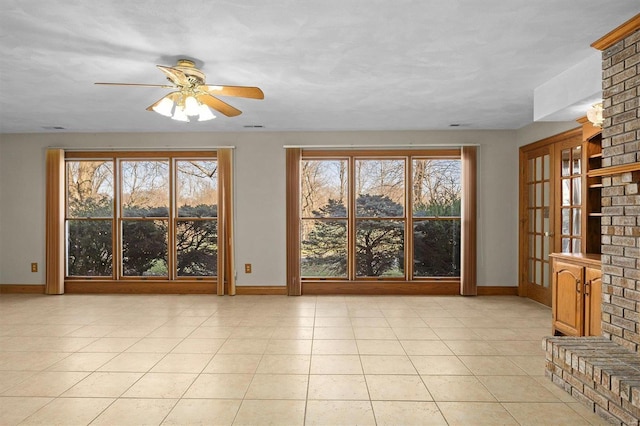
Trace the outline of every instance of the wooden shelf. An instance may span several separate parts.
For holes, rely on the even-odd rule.
[[[588,173],[588,177],[611,176],[629,172],[640,171],[640,162],[633,163],[614,166],[605,167],[598,169],[590,170]]]
[[[597,183],[593,184],[590,184],[588,187],[591,189],[598,189],[603,187],[603,184],[601,183]]]
[[[587,216],[592,217],[601,217],[604,215],[600,212],[591,212],[587,214],[589,215]]]
[[[589,159],[593,159],[602,158],[602,152],[598,152],[600,153],[596,153],[589,156]]]

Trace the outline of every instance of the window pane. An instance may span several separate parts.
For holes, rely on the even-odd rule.
[[[544,182],[543,187],[543,206],[549,206],[550,204],[550,200],[549,195],[550,197],[549,186],[549,182]]]
[[[531,183],[533,184],[528,184],[528,207],[535,207],[535,184]]]
[[[572,219],[573,225],[572,229],[573,233],[573,235],[577,236],[581,235],[581,209],[579,208],[574,208],[573,210],[572,208],[573,215]]]
[[[531,233],[528,237],[528,243],[529,241],[528,247],[529,245],[529,252],[528,250],[529,256],[534,256],[535,244],[535,235],[531,235]]]
[[[347,272],[347,220],[302,220],[301,276],[306,277],[345,277]]]
[[[562,150],[561,155],[561,174],[564,178],[570,175],[570,150],[566,149],[567,150]]]
[[[153,161],[121,161],[122,179],[122,200],[123,216],[128,217],[168,217],[169,195],[169,165],[167,160]]]
[[[563,206],[567,206],[570,205],[571,197],[570,179],[562,179],[561,181],[562,203]]]
[[[356,213],[358,217],[404,217],[404,204],[405,194],[404,190],[405,170],[405,164],[404,160],[393,159],[389,160],[356,160]]]
[[[536,157],[535,162],[536,160],[536,181],[541,181],[542,179],[542,157]]]
[[[536,209],[528,209],[529,227],[529,232],[535,232],[535,226],[536,222],[535,219]]]
[[[549,170],[550,172],[550,156],[548,155],[544,155],[543,160],[543,179],[548,180],[550,177]]]
[[[567,208],[563,208],[561,212],[561,231],[562,235],[569,235],[570,233],[570,214],[571,210]]]
[[[534,283],[535,275],[535,263],[533,259],[529,259],[528,266],[528,282],[530,283]]]
[[[217,254],[218,250],[217,241],[217,220],[209,220],[186,221],[181,220],[177,222],[176,233],[177,257],[177,276],[213,276],[217,275]]]
[[[549,207],[545,207],[543,210],[543,232],[549,232],[550,230],[549,209],[550,211]]]
[[[549,281],[550,281],[549,277],[550,275],[549,268],[549,264],[545,262],[543,265],[543,269],[542,282],[543,287],[549,287],[550,285]]]
[[[404,222],[395,220],[361,220],[356,223],[356,274],[360,276],[373,277],[379,276],[398,277],[404,276]]]
[[[461,160],[414,159],[412,165],[413,217],[437,216],[460,216],[461,194]]]
[[[581,174],[581,146],[578,146],[573,148],[572,153],[572,172],[574,175],[577,174]]]
[[[127,220],[122,222],[122,264],[124,276],[167,276],[167,221],[157,220],[153,221],[147,220]]]
[[[113,199],[114,195],[113,176],[113,165],[112,161],[66,161],[67,207],[68,217],[113,217]]]
[[[427,220],[414,223],[414,254],[413,258],[414,266],[414,276],[421,277],[450,276],[455,277],[460,276],[460,220]]]
[[[579,239],[573,239],[573,248],[572,253],[581,253],[581,240]]]
[[[302,217],[347,217],[346,207],[348,194],[348,165],[347,160],[306,160],[301,162],[301,201]]]
[[[581,203],[581,179],[579,178],[573,178],[572,181],[572,205],[580,205]]]
[[[202,160],[194,161],[180,160],[176,162],[177,209],[179,217],[217,217],[218,184],[217,161],[213,160]]]
[[[112,264],[113,260],[112,237],[112,220],[68,220],[67,225],[67,276],[112,276],[113,268]]]

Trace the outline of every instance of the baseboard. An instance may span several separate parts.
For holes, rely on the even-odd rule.
[[[0,284],[0,294],[45,294],[45,285],[22,285],[4,284]]]
[[[442,295],[459,295],[459,286],[449,284],[438,286],[430,286],[429,288],[413,286],[406,287],[373,285],[371,287],[359,285],[355,288],[351,286],[331,284],[303,284],[303,294],[311,295],[332,294],[369,294]],[[187,286],[155,285],[144,284],[121,286],[123,285],[97,286],[90,287],[75,285],[68,282],[65,285],[65,293],[112,293],[147,294],[152,293],[195,294],[210,294],[215,293],[215,289],[209,284],[193,283]],[[287,295],[287,286],[236,286],[236,295]],[[26,285],[0,284],[0,294],[45,294],[45,285]],[[518,296],[518,287],[492,286],[477,286],[477,292],[478,296],[494,296],[498,295],[513,296]]]
[[[477,295],[482,296],[493,296],[497,295],[504,296],[518,296],[518,286],[477,286]]]
[[[236,295],[287,295],[287,290],[286,286],[236,286]]]

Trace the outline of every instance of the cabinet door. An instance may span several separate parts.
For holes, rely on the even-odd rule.
[[[588,336],[597,336],[601,335],[601,313],[602,291],[601,270],[599,269],[587,267],[585,271],[585,284],[584,288],[585,308],[585,325],[584,334]]]
[[[553,322],[554,330],[566,335],[579,336],[583,334],[583,306],[582,279],[584,271],[583,267],[557,261],[555,261],[553,268]]]

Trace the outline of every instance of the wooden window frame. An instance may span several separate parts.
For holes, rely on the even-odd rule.
[[[477,294],[476,271],[476,230],[477,202],[476,195],[477,151],[476,146],[459,149],[443,149],[415,150],[411,149],[385,150],[368,149],[364,150],[350,149],[312,149],[286,148],[287,168],[287,286],[289,295],[312,294],[454,294],[473,295]],[[355,170],[352,166],[356,158],[388,159],[393,158],[405,158],[405,201],[403,218],[390,218],[404,221],[405,237],[405,252],[412,256],[405,255],[405,277],[400,278],[384,277],[356,277],[354,270],[348,270],[347,279],[335,278],[320,279],[300,278],[300,224],[302,220],[300,213],[300,164],[303,159],[343,159],[349,157],[349,165],[350,182],[353,182]],[[462,202],[460,222],[461,228],[461,270],[460,277],[413,277],[413,271],[411,267],[413,252],[411,245],[413,239],[407,236],[406,232],[413,232],[413,216],[411,190],[411,163],[414,158],[431,159],[460,159],[462,167]],[[348,237],[352,242],[355,235],[355,223],[357,219],[353,212],[349,214]],[[354,192],[349,188],[350,205],[354,205]],[[348,262],[348,268],[354,269],[354,260]],[[353,257],[352,244],[348,242],[348,249]],[[445,220],[458,220],[456,216]],[[430,218],[418,218],[419,222]]]
[[[233,150],[228,148],[213,150],[191,151],[65,151],[61,149],[52,149],[47,151],[47,275],[46,292],[50,294],[75,293],[184,293],[235,294],[235,280],[233,268],[233,193],[232,188],[233,158]],[[175,178],[172,174],[177,161],[186,160],[215,159],[218,163],[218,211],[215,219],[218,224],[218,235],[217,276],[193,277],[177,276],[177,272],[173,270],[175,253],[169,244],[168,262],[168,277],[123,277],[120,272],[121,243],[116,237],[122,220],[129,219],[122,216],[119,203],[118,185],[114,182],[113,249],[113,269],[111,277],[69,277],[65,275],[66,266],[65,245],[66,201],[65,162],[73,159],[80,160],[101,160],[112,159],[114,163],[114,180],[119,178],[119,160],[168,159],[170,171],[170,212],[168,218],[157,218],[167,222],[169,232],[174,232],[179,218],[174,214],[176,200],[173,187]],[[169,236],[168,244],[173,240]]]

